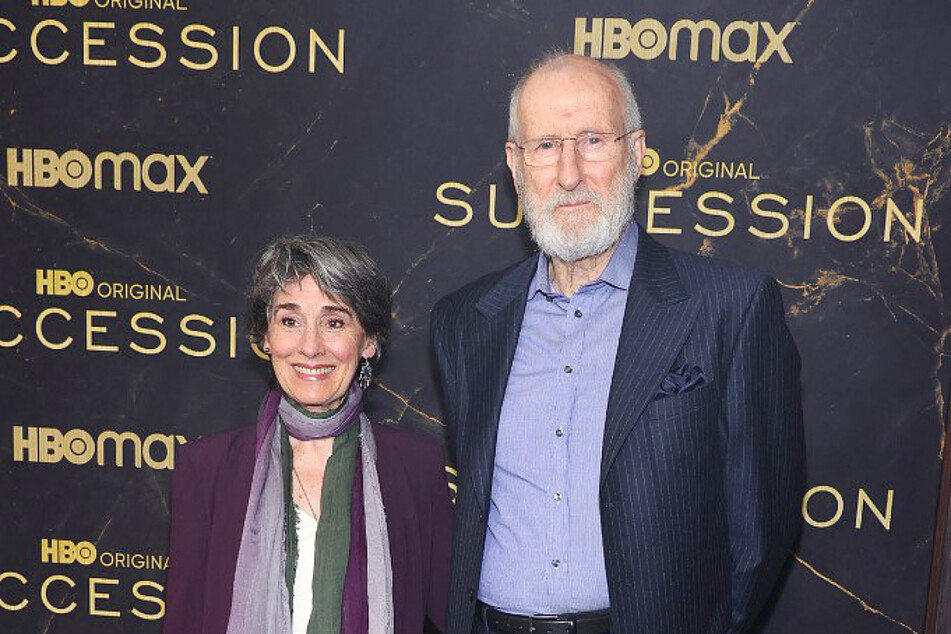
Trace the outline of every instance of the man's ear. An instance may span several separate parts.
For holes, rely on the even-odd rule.
[[[516,194],[519,194],[518,189],[518,180],[515,173],[516,167],[515,161],[517,161],[516,150],[514,143],[510,141],[505,143],[506,162],[511,175]]]
[[[642,171],[642,164],[646,151],[646,135],[643,128],[631,133],[629,141],[631,145],[631,149],[635,167],[639,176]]]

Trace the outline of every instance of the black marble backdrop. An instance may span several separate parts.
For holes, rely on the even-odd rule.
[[[531,58],[554,46],[617,59],[636,84],[652,154],[640,185],[638,219],[665,244],[755,266],[782,281],[789,322],[803,357],[809,492],[803,529],[764,633],[923,632],[949,379],[947,277],[951,245],[943,220],[951,176],[951,102],[947,40],[951,11],[940,3],[801,0],[797,2],[544,2],[148,0],[6,0],[0,8],[0,506],[0,631],[20,633],[159,632],[166,547],[171,447],[189,438],[252,421],[268,379],[268,366],[247,345],[244,291],[256,251],[279,233],[321,232],[359,241],[378,259],[395,284],[395,332],[371,402],[375,415],[441,438],[443,430],[427,342],[429,309],[442,294],[530,252],[504,162],[508,88]]]

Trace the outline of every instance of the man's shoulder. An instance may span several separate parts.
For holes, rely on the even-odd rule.
[[[766,284],[774,283],[771,277],[752,267],[742,265],[720,257],[690,253],[667,247],[668,253],[681,281],[688,293],[708,296],[712,295],[731,296],[751,296]]]
[[[533,254],[501,270],[488,273],[477,279],[464,285],[458,289],[447,294],[437,301],[433,309],[433,314],[448,317],[454,314],[460,314],[473,306],[489,291],[505,278],[526,266],[531,266],[536,261],[537,255]]]

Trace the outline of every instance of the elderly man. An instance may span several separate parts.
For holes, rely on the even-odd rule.
[[[632,221],[635,186],[646,144],[633,89],[619,68],[582,57],[555,54],[534,66],[512,91],[506,156],[538,254],[468,285],[441,300],[432,312],[431,333],[438,363],[447,423],[459,471],[456,525],[449,600],[449,632],[671,634],[744,632],[752,625],[772,589],[797,532],[803,477],[803,448],[798,353],[785,324],[779,289],[773,279],[728,263],[667,250]]]

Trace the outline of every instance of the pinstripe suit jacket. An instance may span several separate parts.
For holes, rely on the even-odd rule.
[[[669,250],[641,231],[609,395],[600,468],[600,507],[604,550],[614,633],[737,633],[747,631],[770,594],[798,530],[798,507],[803,485],[803,439],[798,354],[785,322],[780,293],[775,280],[725,262]],[[471,633],[485,537],[499,415],[535,264],[533,257],[468,285],[440,300],[432,312],[431,335],[439,371],[451,447],[459,472],[449,600],[449,634]],[[700,367],[706,382],[693,390],[671,395],[659,388],[672,369],[684,365]]]

